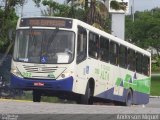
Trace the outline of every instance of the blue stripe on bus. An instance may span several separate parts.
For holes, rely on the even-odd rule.
[[[113,92],[114,94],[114,88],[112,88],[108,90],[103,92],[104,93],[101,93],[95,96],[95,97],[109,100],[117,101],[121,102],[125,102],[126,97],[128,89],[124,89],[123,96],[114,95]],[[138,104],[136,105],[141,104],[147,104],[149,101],[149,94],[142,93],[135,91],[133,91],[133,104]]]
[[[136,98],[133,100],[134,104],[145,104],[149,103],[149,94],[142,93],[135,91],[133,93],[133,98]]]
[[[72,91],[73,83],[73,77],[69,77],[65,79],[59,80],[51,80],[45,79],[47,80],[43,79],[44,80],[40,79],[28,79],[20,78],[12,74],[11,77],[11,87],[17,89],[31,90],[36,89],[52,90],[67,91]],[[34,83],[38,83],[42,84],[41,83],[45,85],[43,86],[44,85],[40,86],[35,86]]]

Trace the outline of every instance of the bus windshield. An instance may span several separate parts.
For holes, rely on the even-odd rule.
[[[52,64],[65,63],[69,63],[73,61],[74,55],[74,32],[61,30],[57,29],[52,30],[40,29],[22,29],[17,31],[15,43],[14,53],[13,57],[15,61],[21,62],[45,64]]]

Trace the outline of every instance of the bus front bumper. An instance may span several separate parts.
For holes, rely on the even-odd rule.
[[[64,79],[58,80],[56,80],[52,79],[54,80],[42,79],[30,79],[20,78],[12,74],[11,77],[11,87],[16,89],[29,90],[39,89],[42,90],[49,90],[62,91],[66,91],[70,92],[72,91],[73,83],[73,77],[69,77]]]

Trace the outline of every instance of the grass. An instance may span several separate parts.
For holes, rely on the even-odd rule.
[[[58,97],[50,96],[41,96],[41,102],[57,103],[74,103],[76,102],[72,101],[60,99]],[[18,100],[23,100],[32,101],[33,97],[32,95],[32,91],[24,91],[24,95],[23,95],[19,97],[18,96],[15,98],[13,99]]]
[[[32,97],[33,99],[32,95],[32,91],[26,91],[23,93],[25,94],[19,97],[14,98],[17,100],[25,100],[32,101]],[[42,96],[41,101],[44,102],[56,103],[60,101],[57,97],[54,97]]]
[[[152,76],[151,79],[151,95],[154,96],[160,96],[160,76]]]

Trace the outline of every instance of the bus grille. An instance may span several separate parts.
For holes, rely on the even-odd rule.
[[[37,73],[51,73],[56,71],[57,69],[57,67],[53,67],[39,66],[29,66],[23,65],[23,66],[26,71],[26,72]]]

